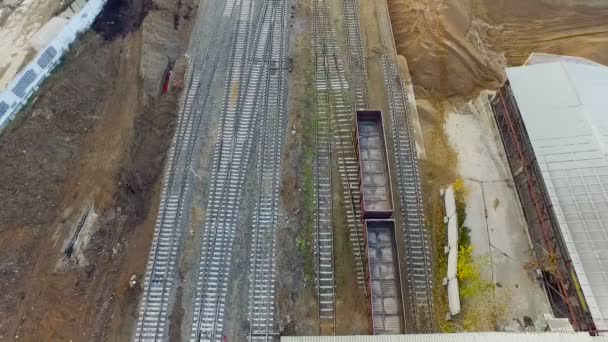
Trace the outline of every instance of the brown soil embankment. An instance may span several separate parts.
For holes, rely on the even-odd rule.
[[[129,341],[136,315],[139,286],[129,287],[129,280],[133,274],[141,282],[154,227],[163,163],[170,143],[177,114],[177,104],[185,66],[184,58],[178,58],[185,50],[197,2],[181,0],[176,6],[160,0],[110,0],[93,27],[95,31],[84,35],[62,65],[41,88],[35,99],[2,134],[0,145],[0,195],[4,203],[0,208],[0,341]],[[169,92],[160,94],[167,66],[175,66]],[[91,208],[88,221],[80,230],[76,229],[86,208]],[[68,248],[71,239],[76,242]]]
[[[481,89],[494,88],[504,79],[503,67],[509,65],[522,65],[531,52],[540,52],[571,55],[589,58],[599,63],[608,64],[608,2],[602,1],[562,0],[558,1],[536,0],[388,0],[398,50],[408,61],[418,97],[441,99],[452,97],[474,97]]]

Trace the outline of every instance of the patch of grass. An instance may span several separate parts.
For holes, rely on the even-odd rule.
[[[458,242],[459,246],[470,246],[471,240],[470,235],[471,229],[466,226],[463,225],[459,227],[459,240]]]
[[[470,229],[463,224],[466,218],[466,201],[467,191],[462,180],[458,179],[454,185],[458,218],[459,240],[459,248],[457,268],[457,275],[460,289],[461,309],[461,314],[454,322],[457,331],[482,331],[495,330],[498,321],[506,310],[505,300],[496,298],[494,284],[482,277],[482,272],[489,264],[487,258],[475,258],[473,254],[474,248],[471,244]]]
[[[443,248],[436,248],[436,253],[435,298],[435,317],[440,331],[446,333],[468,331],[491,331],[496,329],[497,323],[504,315],[506,309],[507,297],[496,298],[494,284],[482,277],[482,273],[488,265],[487,258],[473,257],[474,248],[471,244],[470,230],[464,223],[466,219],[466,201],[467,191],[461,178],[454,183],[458,219],[459,239],[459,247],[457,270],[459,285],[461,305],[461,313],[450,321],[445,321],[445,316],[449,309],[447,301],[447,291],[442,285],[443,278],[447,275],[447,255],[443,253]],[[436,245],[441,247],[445,245],[447,240],[447,228],[439,218],[443,218],[444,210],[443,204],[440,200],[433,215],[433,230]]]
[[[338,294],[342,287],[346,286],[350,276],[356,271],[352,248],[350,244],[349,233],[346,223],[346,213],[344,205],[344,198],[336,194],[342,194],[342,186],[339,175],[332,177],[333,197],[333,207],[332,214],[334,238],[334,248],[335,282]],[[333,159],[332,172],[335,176],[338,167],[336,158]]]
[[[447,256],[443,251],[443,247],[447,240],[447,226],[443,222],[445,208],[439,197],[437,200],[433,201],[432,208],[427,215],[427,225],[430,227],[436,248],[433,249],[434,252],[435,268],[433,283],[434,283],[433,294],[433,308],[435,319],[439,332],[446,333],[457,332],[453,322],[445,320],[445,316],[449,309],[446,289],[443,285],[443,279],[447,273]]]
[[[473,247],[469,245],[467,246],[459,246],[457,270],[457,276],[460,283],[460,296],[464,299],[469,299],[482,294],[486,294],[487,290],[493,290],[493,284],[481,278],[481,269],[486,265],[485,260],[475,259],[472,257]]]
[[[315,209],[314,206],[314,165],[315,145],[316,115],[314,111],[314,86],[313,79],[314,71],[309,68],[307,72],[305,92],[306,93],[304,109],[314,120],[305,117],[303,127],[303,154],[302,177],[304,220],[304,230],[303,234],[298,240],[298,247],[303,256],[304,262],[304,270],[307,286],[314,287],[315,271],[314,248],[313,234],[314,230]]]

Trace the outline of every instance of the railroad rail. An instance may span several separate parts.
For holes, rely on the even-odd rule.
[[[222,337],[225,303],[233,242],[236,234],[236,219],[242,187],[243,171],[247,164],[248,152],[244,145],[249,145],[252,134],[252,114],[255,98],[251,98],[247,91],[248,87],[245,62],[245,54],[250,53],[248,44],[251,34],[252,5],[250,0],[243,0],[234,5],[233,12],[238,12],[238,19],[234,33],[227,80],[225,84],[224,100],[221,115],[221,129],[214,149],[206,216],[203,228],[202,247],[198,273],[190,341],[220,341]],[[237,117],[237,107],[244,107],[243,102],[247,103],[248,112]],[[244,92],[238,90],[244,88]],[[242,100],[246,95],[246,101]]]
[[[135,341],[154,341],[163,339],[166,326],[169,299],[174,282],[178,249],[183,228],[178,222],[183,219],[183,198],[189,187],[177,171],[178,166],[184,149],[188,149],[194,125],[191,108],[194,101],[194,94],[201,77],[192,79],[190,69],[186,77],[192,91],[185,98],[184,113],[180,117],[176,134],[169,155],[169,159],[166,165],[165,178],[155,231],[144,280],[144,288],[135,337]]]
[[[229,57],[223,103],[220,114],[221,128],[214,148],[206,213],[204,225],[190,340],[218,341],[222,339],[225,300],[242,189],[255,135],[258,116],[263,124],[264,145],[259,149],[263,162],[260,187],[262,200],[257,210],[252,248],[250,307],[251,340],[271,340],[274,335],[274,232],[277,212],[281,149],[285,122],[286,98],[284,61],[286,53],[286,5],[284,0],[268,1],[257,7],[255,0],[206,1],[206,10],[210,11],[213,23],[206,22],[213,30],[202,30],[200,20],[190,41],[188,54],[193,56],[186,74],[186,91],[182,94],[178,123],[166,164],[161,203],[144,283],[144,287],[135,336],[136,341],[155,341],[167,339],[168,314],[175,295],[176,274],[183,237],[183,231],[188,223],[188,208],[192,195],[191,164],[201,125],[207,120],[206,113],[212,85],[222,57]],[[200,46],[202,37],[208,38],[206,51]],[[231,37],[231,44],[223,44],[223,37]],[[264,311],[265,321],[259,321],[260,311]]]
[[[418,163],[415,147],[412,138],[412,128],[407,116],[407,99],[404,91],[405,87],[401,78],[396,60],[388,57],[385,52],[383,59],[384,78],[389,105],[389,115],[391,122],[393,148],[395,157],[399,192],[401,214],[404,221],[405,257],[407,273],[406,277],[410,303],[415,325],[414,327],[406,325],[408,332],[430,332],[432,328],[432,308],[433,304],[432,293],[432,271],[429,241],[424,221],[423,206]]]
[[[356,80],[359,85],[354,92],[348,83],[340,51],[337,44],[335,29],[328,20],[325,24],[320,25],[315,35],[316,40],[321,40],[323,49],[318,51],[326,56],[323,61],[325,64],[323,72],[316,75],[328,80],[330,87],[324,100],[329,106],[333,141],[337,158],[346,215],[346,221],[354,257],[357,274],[357,280],[359,287],[365,289],[364,254],[364,245],[360,204],[360,194],[358,184],[358,174],[357,163],[352,140],[352,129],[354,121],[353,106],[347,99],[353,99],[362,105],[367,102],[365,85],[360,79]],[[329,8],[325,2],[321,2],[318,7],[315,16],[320,16],[324,20],[329,14]],[[348,26],[353,30],[359,30],[358,18],[354,15],[350,17]],[[355,51],[355,56],[363,56]]]
[[[240,14],[232,57],[222,115],[222,126],[214,152],[208,207],[203,230],[203,242],[196,291],[192,327],[190,339],[194,341],[222,341],[225,303],[232,259],[232,250],[237,229],[237,223],[240,199],[254,139],[258,107],[262,89],[274,86],[271,77],[263,77],[271,61],[278,58],[272,55],[274,45],[272,37],[276,20],[283,19],[285,9],[277,10],[278,1],[266,2],[259,20],[253,21],[253,7],[252,0],[239,1]],[[253,292],[253,299],[265,298],[267,307],[274,306],[274,278],[273,251],[262,251],[260,257],[270,260],[256,265],[264,268],[266,275],[258,278],[267,285],[272,283],[272,288],[264,289],[258,288],[263,294]],[[270,310],[266,310],[266,322],[252,328],[250,332],[251,336],[265,338],[272,335],[267,324],[272,319]],[[259,335],[257,328],[264,330]]]
[[[357,60],[358,64],[353,66],[358,76],[351,81],[358,85],[352,88],[348,84],[340,51],[336,39],[336,32],[329,19],[329,7],[326,0],[316,0],[313,4],[313,57],[315,64],[316,92],[317,138],[315,179],[316,183],[315,194],[317,209],[316,218],[317,278],[320,318],[322,325],[329,326],[335,333],[335,283],[333,249],[332,204],[331,200],[332,186],[332,150],[336,152],[346,214],[346,221],[357,270],[357,280],[359,287],[365,289],[364,248],[360,202],[361,197],[358,185],[358,168],[352,140],[352,129],[354,121],[353,106],[347,99],[352,99],[356,106],[367,106],[367,91],[365,85],[365,76],[364,55],[356,4],[349,0],[344,3],[344,10],[348,13],[346,23],[349,39],[349,60]]]
[[[389,118],[388,133],[391,139],[395,163],[400,212],[403,220],[403,229],[405,248],[406,281],[408,293],[403,297],[408,297],[413,322],[405,322],[405,328],[407,333],[426,332],[432,332],[433,326],[432,308],[433,304],[432,289],[432,265],[429,241],[425,225],[417,155],[412,136],[412,127],[407,115],[408,101],[404,90],[406,89],[399,71],[394,40],[387,43],[385,36],[393,37],[388,7],[380,8],[381,4],[377,4],[376,17],[381,30],[380,34],[383,48],[382,61],[384,80],[387,98]]]
[[[143,290],[134,337],[134,341],[156,341],[166,339],[169,305],[174,295],[174,287],[178,261],[185,227],[188,220],[185,209],[190,201],[191,191],[190,167],[193,157],[193,152],[201,125],[204,121],[203,112],[209,98],[209,91],[221,54],[220,49],[208,49],[192,62],[185,73],[186,90],[181,96],[178,122],[166,163],[160,205],[153,239],[143,283]],[[220,27],[216,26],[212,35],[211,47],[215,45]]]
[[[343,4],[344,22],[351,75],[353,90],[355,110],[368,109],[367,90],[367,74],[365,46],[362,33],[360,27],[358,0],[342,0]]]
[[[338,162],[347,216],[347,226],[355,260],[358,286],[366,290],[365,281],[364,256],[365,248],[361,210],[361,196],[359,187],[358,168],[352,138],[352,130],[354,122],[354,111],[358,109],[364,109],[368,108],[367,91],[367,75],[365,57],[365,48],[360,26],[358,7],[358,0],[342,0],[346,41],[350,86],[343,86],[339,89],[341,96],[335,96],[334,124],[336,128],[336,138],[338,149]],[[336,51],[335,68],[342,78],[346,77],[334,34],[331,38]],[[341,82],[340,85],[346,85],[346,82]]]
[[[314,190],[315,202],[315,250],[317,271],[316,276],[316,281],[319,309],[319,318],[321,325],[328,328],[331,333],[335,333],[335,284],[334,261],[333,211],[332,190],[332,144],[329,95],[332,89],[332,80],[328,76],[327,64],[328,54],[328,47],[325,40],[325,36],[329,30],[328,6],[325,0],[315,0],[313,4],[313,58],[315,65],[315,130],[316,142],[314,172],[315,184]]]
[[[332,121],[334,128],[334,138],[336,142],[338,157],[338,168],[342,185],[344,202],[347,219],[347,226],[355,260],[355,265],[357,272],[357,282],[359,287],[365,289],[364,255],[365,251],[362,220],[361,199],[359,184],[358,166],[353,141],[353,131],[354,117],[352,107],[345,99],[348,95],[349,90],[339,56],[337,62],[329,67],[330,73],[329,77],[340,80],[332,83],[337,86],[330,94],[330,103],[332,107]]]
[[[282,148],[285,129],[286,109],[286,72],[284,62],[286,58],[286,2],[282,0],[268,2],[267,14],[271,24],[271,39],[272,49],[270,59],[266,61],[260,56],[264,65],[263,78],[266,83],[261,95],[262,103],[259,107],[260,124],[256,175],[259,192],[257,196],[252,225],[252,240],[250,256],[248,317],[249,323],[249,341],[273,341],[276,335],[274,327],[275,311],[275,274],[276,256],[275,252],[276,228],[279,212],[279,192]]]

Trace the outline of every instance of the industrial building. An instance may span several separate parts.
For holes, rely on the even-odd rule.
[[[530,240],[538,262],[531,266],[543,280],[555,317],[568,317],[574,329],[579,331],[608,332],[608,157],[608,67],[584,59],[549,55],[537,55],[530,58],[525,66],[506,69],[508,80],[491,101],[497,124],[528,225]]]

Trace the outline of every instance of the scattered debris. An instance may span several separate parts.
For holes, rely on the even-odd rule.
[[[85,210],[78,224],[74,230],[71,236],[63,250],[63,253],[68,259],[71,258],[74,250],[74,246],[83,227],[89,215],[91,208],[89,205]]]
[[[137,276],[134,274],[133,274],[130,279],[129,282],[129,286],[130,288],[134,288],[137,283]]]

